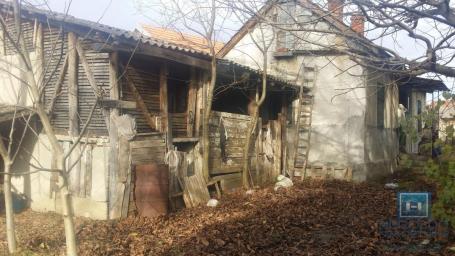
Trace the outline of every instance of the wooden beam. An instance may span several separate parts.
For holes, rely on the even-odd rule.
[[[187,115],[187,136],[189,137],[193,137],[194,133],[195,117],[196,106],[197,94],[197,87],[198,79],[197,72],[196,68],[192,67],[191,70],[191,74],[189,87],[188,94]]]
[[[69,127],[69,134],[73,140],[79,136],[80,130],[78,108],[78,60],[77,56],[76,47],[77,38],[75,34],[70,32],[68,35],[68,105]],[[70,157],[70,165],[76,163],[73,170],[70,170],[71,183],[70,184],[73,193],[77,194],[81,194],[81,179],[80,175],[81,171],[81,164],[79,160],[80,146],[76,146],[75,150],[73,152]]]
[[[42,25],[41,23],[38,23],[36,27],[35,38],[35,49],[37,61],[36,66],[36,74],[38,74],[38,80],[37,78],[38,83],[41,87],[41,88],[45,85],[43,84],[44,78],[44,69],[45,65],[44,58],[44,43]],[[36,19],[35,22],[37,22]]]
[[[119,152],[118,154],[119,147],[119,140],[118,135],[117,128],[113,122],[112,117],[116,117],[119,116],[119,110],[114,107],[111,111],[111,115],[109,119],[109,140],[110,148],[108,160],[108,183],[109,189],[108,198],[109,218],[114,219],[118,218],[122,215],[114,207],[117,194],[122,193],[118,189],[117,183],[118,183],[117,175],[119,171]],[[113,51],[109,56],[109,76],[110,100],[114,101],[119,100],[119,91],[118,76],[119,78],[118,53]]]
[[[194,143],[199,141],[199,138],[197,137],[189,137],[185,138],[173,138],[173,142],[176,143]]]
[[[132,53],[132,49],[137,49],[134,51],[135,55],[142,55],[169,60],[179,63],[207,70],[211,69],[210,68],[210,63],[209,56],[206,57],[207,59],[192,56],[188,53],[175,50],[168,49],[161,47],[149,45],[141,45],[136,48],[137,45],[116,45],[114,46],[103,43],[93,43],[92,46],[97,51],[119,51],[128,53]]]
[[[128,101],[109,99],[104,99],[100,101],[100,105],[104,108],[109,108],[113,110],[111,111],[118,112],[118,109],[122,109],[133,110],[137,109],[137,103],[134,101]]]
[[[5,32],[6,31],[2,30],[0,32],[0,51],[2,56],[5,56],[6,54],[6,42],[5,37],[6,39]]]
[[[68,100],[69,122],[69,128],[70,136],[76,137],[79,136],[79,130],[78,107],[78,83],[77,79],[78,67],[78,62],[76,49],[75,47],[77,38],[75,34],[70,32],[68,35],[68,51],[69,55],[68,62]]]
[[[119,74],[119,59],[118,52],[113,52],[108,56],[110,57],[109,66],[110,93],[110,99],[115,100],[119,100],[120,98]]]
[[[64,58],[64,61],[61,69],[59,73],[57,81],[54,88],[54,93],[53,93],[50,105],[48,107],[48,113],[52,113],[56,101],[61,92],[61,90],[64,80],[68,67],[68,63],[69,55],[68,52]]]
[[[131,153],[129,140],[124,136],[119,136],[119,144],[118,167],[119,165],[117,176],[118,187],[121,188],[119,192],[119,207],[117,210],[122,218],[126,218],[128,214],[129,203],[130,199],[129,197],[130,193],[131,173]]]
[[[98,97],[101,96],[99,90],[96,80],[92,72],[88,61],[86,57],[86,53],[83,47],[80,39],[79,38],[76,42],[76,47],[79,58],[86,75],[90,85],[93,89],[94,95]]]
[[[136,100],[137,106],[143,115],[147,123],[152,130],[157,130],[156,123],[156,122],[152,117],[151,113],[149,112],[148,108],[139,92],[134,84],[133,80],[129,78],[128,71],[126,71],[125,76],[124,76],[126,80],[128,88],[132,92],[133,96]]]
[[[202,75],[199,76],[197,88],[197,97],[196,101],[195,118],[195,130],[194,132],[196,137],[200,136],[200,130],[202,122],[202,110],[205,104],[204,99],[204,92],[203,94],[204,87],[204,83],[208,83],[209,82],[209,78],[208,71],[204,70]]]
[[[100,91],[97,85],[96,80],[92,72],[88,61],[86,57],[86,53],[82,46],[81,40],[79,39],[77,40],[76,41],[76,49],[79,57],[80,63],[81,63],[84,70],[87,78],[91,87],[92,87],[94,95],[98,98],[102,98],[101,92]],[[109,118],[109,111],[103,108],[102,112],[105,119],[106,125],[108,128],[110,123]]]
[[[168,68],[167,63],[163,63],[160,69],[160,110],[162,118],[162,132],[166,133],[166,139],[168,151],[173,149],[172,136],[172,128],[171,119],[168,112],[168,83],[167,79],[168,75]]]
[[[85,172],[85,182],[84,180],[85,189],[84,193],[86,197],[90,197],[91,195],[92,183],[92,179],[93,159],[92,153],[93,149],[93,145],[88,145],[85,152],[85,156],[86,162],[85,160],[86,165]]]

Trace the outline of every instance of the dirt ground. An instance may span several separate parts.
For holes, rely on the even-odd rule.
[[[338,181],[320,181],[308,180],[303,182],[297,182],[293,188],[276,192],[271,188],[256,190],[251,196],[242,191],[224,196],[217,208],[201,207],[183,210],[165,217],[150,219],[134,217],[119,221],[95,221],[79,218],[76,221],[80,255],[454,255],[446,248],[454,244],[430,239],[429,243],[423,242],[425,237],[413,238],[409,237],[387,238],[381,236],[380,227],[382,222],[396,215],[395,191],[384,189],[382,185],[364,183],[360,184]],[[22,251],[18,255],[63,255],[65,240],[61,217],[56,214],[45,214],[26,211],[16,215],[19,242]],[[4,231],[0,231],[0,253],[6,253],[6,239]],[[0,218],[0,230],[4,229],[4,218]]]

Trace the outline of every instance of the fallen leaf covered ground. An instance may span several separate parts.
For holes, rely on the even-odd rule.
[[[271,188],[260,189],[249,195],[242,191],[226,195],[221,199],[219,206],[212,208],[204,206],[183,210],[165,217],[151,219],[132,217],[119,221],[94,221],[78,218],[76,221],[80,255],[451,255],[446,243],[432,240],[428,243],[422,243],[423,238],[383,238],[379,231],[380,222],[396,216],[396,200],[394,191],[384,189],[382,185],[362,183],[358,184],[340,181],[325,181],[307,180],[297,182],[294,187],[276,192]],[[55,214],[41,214],[27,211],[17,215],[18,234],[23,253],[35,253],[39,255],[61,255],[64,251],[64,236],[61,218]],[[0,252],[7,250],[3,231],[0,235]],[[4,228],[4,218],[1,219],[0,228]]]

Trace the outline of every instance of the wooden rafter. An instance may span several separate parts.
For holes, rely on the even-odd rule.
[[[64,59],[63,65],[58,76],[57,82],[55,86],[54,92],[51,99],[52,99],[50,104],[48,108],[48,113],[52,113],[55,105],[55,103],[58,97],[61,92],[61,90],[64,80],[68,67],[68,61],[69,57],[67,53]]]

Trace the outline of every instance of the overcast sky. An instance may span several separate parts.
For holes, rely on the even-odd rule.
[[[93,21],[97,21],[101,18],[100,23],[129,30],[133,30],[141,22],[147,22],[147,20],[136,10],[134,0],[71,0],[73,1],[65,0],[47,0],[49,7],[56,12],[65,12],[69,2],[71,2],[71,6],[69,12],[70,15],[81,18]],[[43,0],[35,0],[34,3],[43,3]],[[50,9],[41,4],[40,8],[45,9]]]

